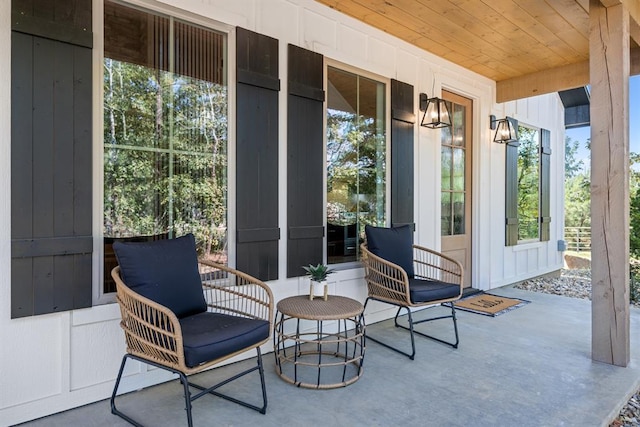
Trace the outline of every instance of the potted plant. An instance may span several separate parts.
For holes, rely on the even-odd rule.
[[[323,296],[323,298],[326,302],[328,295],[327,276],[335,271],[320,263],[315,266],[312,264],[302,267],[306,272],[306,276],[310,277],[310,290],[309,299],[313,300],[315,296]]]

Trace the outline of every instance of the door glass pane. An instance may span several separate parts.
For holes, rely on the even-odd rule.
[[[448,147],[442,147],[441,150],[441,187],[443,191],[451,189],[451,177],[452,155],[452,149]]]
[[[459,148],[453,148],[453,157],[452,161],[453,165],[452,170],[452,189],[455,191],[465,191],[465,158],[464,160],[465,153],[463,149]]]
[[[452,199],[453,229],[453,235],[465,234],[465,194],[461,192],[452,193]]]
[[[452,223],[451,195],[452,194],[444,191],[441,195],[441,235],[446,236],[451,235]]]
[[[444,145],[452,145],[452,131],[450,127],[444,127],[442,128],[441,129],[441,144]],[[449,102],[449,108],[451,108],[451,104]]]
[[[465,121],[466,107],[458,104],[452,103],[453,108],[452,125],[452,145],[457,146],[464,146],[465,130]]]

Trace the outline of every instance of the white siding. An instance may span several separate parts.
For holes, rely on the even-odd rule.
[[[280,227],[286,230],[286,44],[291,43],[320,53],[331,59],[388,78],[397,79],[415,86],[415,110],[418,110],[418,92],[438,95],[445,88],[474,100],[473,243],[473,283],[475,287],[487,289],[562,268],[562,258],[555,245],[562,236],[562,199],[564,130],[562,105],[556,95],[542,96],[501,105],[495,104],[495,83],[438,58],[310,0],[202,0],[160,0],[150,3],[167,5],[167,9],[202,23],[213,22],[233,27],[239,26],[277,38],[280,42],[282,92],[280,97],[281,183]],[[10,321],[10,205],[10,134],[10,1],[1,1],[0,6],[0,77],[0,138],[0,201],[0,245],[0,338],[3,348],[0,354],[0,426],[13,424],[109,397],[124,349],[124,340],[118,326],[119,310],[112,304],[76,311]],[[513,116],[524,123],[552,130],[552,153],[551,238],[549,242],[513,247],[504,247],[504,146],[490,142],[489,114]],[[415,158],[415,218],[417,225],[416,242],[437,249],[440,244],[440,165],[439,131],[416,127]],[[351,269],[331,276],[330,292],[365,300],[366,292],[361,269]],[[127,382],[130,389],[168,379],[167,374],[131,363]],[[277,299],[309,291],[305,280],[283,279],[272,286]],[[371,323],[391,315],[393,311],[373,304],[366,319]],[[280,239],[281,277],[285,277],[286,239]],[[98,169],[95,178],[97,199],[99,204],[101,177]],[[96,210],[94,223],[100,228],[101,212]],[[96,159],[101,156],[100,143],[96,142]],[[101,11],[101,1],[95,0],[94,10]],[[96,111],[96,123],[100,121],[101,113]],[[96,95],[102,92],[97,80]],[[136,4],[145,5],[145,0],[135,0]],[[95,281],[101,276],[96,270]]]

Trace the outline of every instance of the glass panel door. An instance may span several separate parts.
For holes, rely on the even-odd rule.
[[[441,129],[441,236],[442,251],[449,256],[461,262],[465,270],[465,286],[470,286],[471,255],[471,172],[472,104],[471,100],[447,91],[443,91],[443,98],[447,101],[452,121],[452,127]]]

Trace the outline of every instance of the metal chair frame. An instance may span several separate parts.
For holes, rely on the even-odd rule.
[[[121,280],[119,267],[112,269],[112,276],[116,283],[118,301],[122,317],[120,324],[125,333],[127,349],[122,361],[110,400],[111,412],[136,426],[142,426],[139,422],[117,409],[115,401],[126,363],[130,358],[176,374],[184,388],[184,395],[188,426],[193,427],[191,403],[204,395],[211,394],[265,414],[267,406],[267,398],[262,357],[260,346],[270,340],[273,327],[273,295],[269,287],[258,279],[224,265],[201,260],[199,265],[208,311],[225,314],[269,321],[269,336],[259,342],[235,352],[193,367],[186,366],[181,327],[178,319],[171,310],[133,291]],[[223,361],[254,348],[257,352],[257,364],[210,387],[204,387],[188,381],[189,375],[201,372]],[[260,373],[262,400],[261,406],[249,403],[219,392],[217,389],[256,370]],[[192,395],[190,386],[201,391]]]
[[[454,301],[461,298],[463,290],[463,268],[459,262],[438,252],[413,244],[415,278],[440,281],[459,285],[460,289],[458,295],[451,298],[413,303],[410,298],[409,281],[408,276],[403,268],[371,253],[364,242],[361,246],[366,279],[368,287],[368,297],[365,303],[365,311],[369,301],[373,300],[398,306],[394,321],[395,326],[409,331],[411,340],[411,353],[404,351],[398,347],[373,337],[367,331],[366,338],[414,360],[416,351],[414,334],[416,334],[450,346],[458,349],[459,337]],[[414,326],[423,323],[448,318],[453,320],[455,340],[451,342],[416,330]],[[411,308],[432,306],[435,305],[450,306],[451,314],[423,319],[414,321]],[[398,319],[403,308],[407,310],[408,326],[399,323]]]

